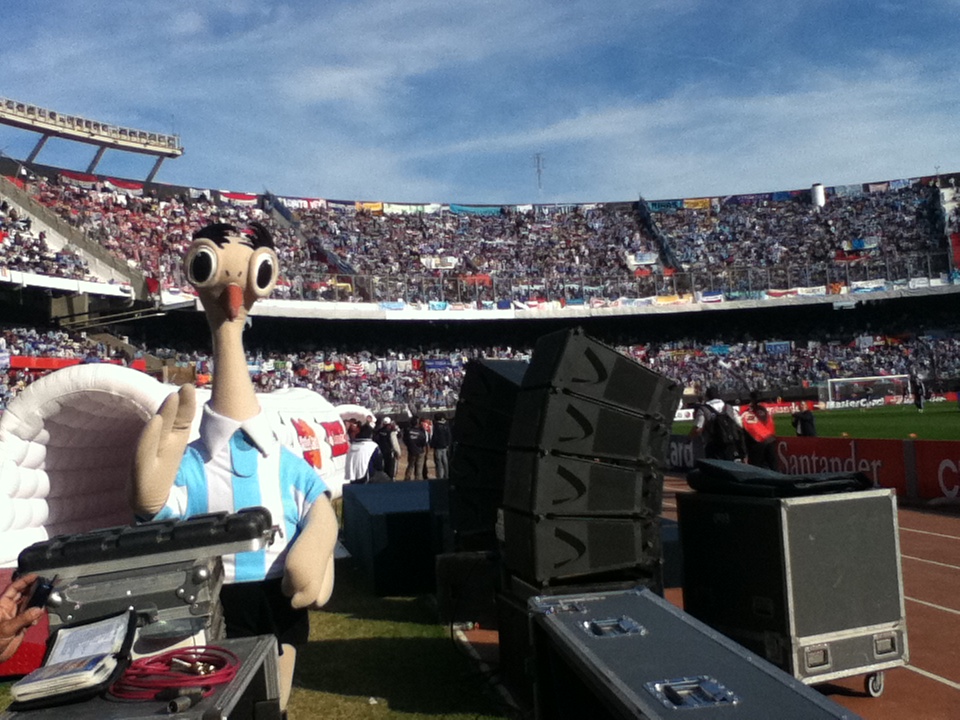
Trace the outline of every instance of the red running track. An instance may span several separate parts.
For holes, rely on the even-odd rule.
[[[898,513],[909,653],[908,666],[885,671],[885,691],[880,698],[871,698],[864,693],[864,676],[854,676],[816,687],[831,699],[868,720],[960,720],[960,505],[935,508],[919,508],[901,507]],[[683,479],[669,478],[665,483],[663,517],[676,521],[676,493],[690,490]],[[682,608],[682,589],[670,587],[665,594],[669,600]]]

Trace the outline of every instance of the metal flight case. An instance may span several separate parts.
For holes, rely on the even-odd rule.
[[[883,693],[884,670],[907,664],[908,649],[898,531],[896,499],[892,490],[881,489],[790,497],[758,497],[700,492],[678,494],[677,501],[683,561],[684,610],[809,685],[864,673],[866,692],[875,697]]]
[[[535,720],[655,720],[690,716],[703,720],[719,718],[731,720],[799,720],[856,719],[855,715],[646,589],[531,598],[529,604],[535,663]]]
[[[80,534],[58,536],[23,549],[18,559],[18,573],[35,573],[54,582],[46,603],[51,631],[63,625],[77,624],[133,608],[140,624],[133,655],[153,653],[161,646],[190,637],[202,643],[224,635],[218,595],[223,582],[222,554],[261,550],[272,541],[275,533],[269,510],[257,507],[230,514],[224,512],[199,515],[183,520],[166,520],[104,529]]]

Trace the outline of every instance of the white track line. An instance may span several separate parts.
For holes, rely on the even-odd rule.
[[[960,566],[925,559],[907,555],[901,555],[901,558],[915,561],[940,567],[956,570],[960,570]]]
[[[912,528],[908,528],[901,526],[900,530],[904,532],[909,532],[947,539],[960,540],[960,536],[940,533],[916,529]]]
[[[925,670],[923,670],[915,666],[907,664],[905,668],[923,676],[946,685],[956,690],[960,690],[960,684],[947,679]]]
[[[904,599],[913,602],[929,607],[942,611],[958,615],[960,615],[960,610],[950,608],[933,603],[904,595]]]

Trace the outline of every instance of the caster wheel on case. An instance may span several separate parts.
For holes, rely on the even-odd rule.
[[[881,671],[867,676],[865,683],[867,693],[870,697],[877,698],[883,694],[884,690],[884,673]]]

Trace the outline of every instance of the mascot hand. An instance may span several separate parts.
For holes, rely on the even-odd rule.
[[[334,565],[333,552],[336,542],[338,527],[336,516],[328,498],[324,495],[315,502],[308,515],[306,525],[289,551],[286,559],[282,587],[284,594],[291,598],[291,606],[296,609],[307,607],[318,609],[328,601],[332,593],[334,577]]]
[[[138,513],[150,515],[157,513],[164,506],[176,476],[188,442],[192,423],[196,412],[195,390],[193,384],[186,384],[166,398],[155,416],[149,420],[142,432],[135,452],[132,484],[129,489],[131,506]]]

